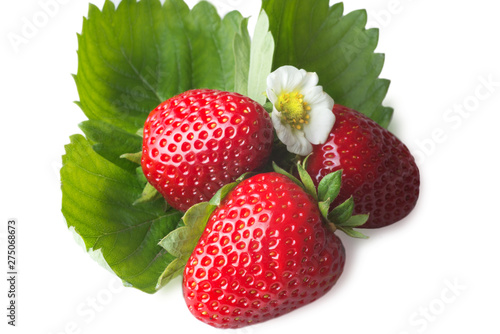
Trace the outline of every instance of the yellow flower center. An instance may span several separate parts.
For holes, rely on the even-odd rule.
[[[281,112],[281,118],[282,122],[290,124],[294,128],[298,130],[302,130],[304,125],[309,123],[309,112],[311,108],[304,100],[304,96],[298,92],[293,92],[289,93],[283,93],[279,95],[277,100],[276,105],[277,110]]]

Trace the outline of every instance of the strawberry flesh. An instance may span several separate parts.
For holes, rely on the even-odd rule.
[[[271,152],[273,137],[273,127],[269,116],[262,106],[249,98],[239,94],[206,89],[199,89],[185,92],[164,102],[151,112],[145,123],[143,138],[143,148],[141,164],[148,182],[158,190],[173,208],[184,211],[193,205],[210,199],[218,189],[234,180],[244,173],[258,169],[266,163]]]
[[[414,159],[408,149],[401,141],[388,131],[366,116],[356,111],[336,104],[332,110],[337,119],[325,144],[313,146],[313,152],[308,160],[307,169],[316,185],[325,175],[338,170],[343,170],[341,191],[337,199],[332,203],[332,207],[337,206],[352,195],[355,203],[354,214],[370,214],[368,221],[361,227],[366,228],[375,228],[382,227],[395,223],[409,214],[415,206],[418,198],[420,181],[419,172]]]
[[[286,176],[272,172],[255,176],[242,182],[231,191],[210,217],[205,230],[188,261],[184,271],[183,292],[188,308],[200,320],[217,328],[237,328],[257,323],[280,316],[317,299],[329,291],[337,281],[343,270],[345,259],[345,252],[342,243],[325,224],[314,199]]]

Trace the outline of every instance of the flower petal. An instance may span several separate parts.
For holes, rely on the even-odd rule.
[[[278,99],[278,98],[275,92],[272,88],[268,88],[267,87],[266,92],[268,98],[271,102],[274,106],[274,104]]]
[[[322,86],[316,86],[303,92],[304,98],[311,108],[318,107],[324,107],[331,110],[334,105],[334,101],[328,94],[324,92]]]
[[[287,146],[287,150],[292,153],[301,155],[305,156],[312,153],[312,146],[309,142],[304,135],[304,132],[293,129],[291,127],[289,124],[283,124],[278,113],[276,109],[274,109],[271,115],[272,121],[276,131],[276,133],[281,142],[282,142]]]
[[[282,123],[279,111],[278,111],[274,107],[272,114],[271,112],[271,117],[273,125],[276,131],[276,133],[279,139],[286,145],[287,145],[292,142],[293,142],[294,138],[291,134],[292,130],[290,126],[290,125]]]
[[[311,144],[306,138],[304,135],[304,132],[300,131],[294,131],[294,139],[295,139],[293,143],[289,145],[287,145],[287,149],[289,152],[303,156],[306,156],[313,152],[313,148]]]
[[[270,74],[267,78],[267,83],[268,89],[272,89],[276,95],[280,95],[284,92],[291,92],[295,90],[301,83],[303,79],[308,73],[304,70],[300,70],[292,66],[282,66],[275,71]]]
[[[304,126],[304,134],[308,141],[315,145],[322,144],[326,142],[335,122],[335,116],[333,113],[331,108],[315,108],[311,110],[310,115],[309,124]]]
[[[319,79],[318,75],[314,72],[306,72],[306,74],[303,78],[301,82],[295,89],[303,94],[315,87],[316,87],[319,81]]]
[[[311,153],[313,149],[312,145],[320,144],[326,141],[335,121],[335,117],[332,111],[334,103],[333,99],[318,85],[319,79],[317,73],[309,73],[302,69],[298,69],[292,66],[282,66],[268,76],[267,81],[267,92],[269,100],[273,103],[272,121],[278,137],[287,147],[287,151],[304,156]],[[308,123],[306,124],[306,119],[301,119],[301,123],[304,124],[304,128],[291,126],[291,123],[295,124],[298,120],[294,118],[285,117],[276,109],[276,104],[282,94],[288,93],[298,93],[286,98],[302,99],[298,94],[304,95],[304,107],[307,107],[309,114]],[[294,103],[302,103],[302,101],[291,101]],[[297,117],[299,113],[293,116]],[[304,115],[298,117],[305,117]]]

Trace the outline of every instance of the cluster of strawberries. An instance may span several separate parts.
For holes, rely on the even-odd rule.
[[[378,228],[392,224],[408,215],[415,205],[419,194],[419,171],[407,147],[391,133],[361,113],[340,105],[334,105],[335,123],[325,143],[313,146],[313,152],[307,157],[296,157],[295,169],[286,171],[277,158],[272,122],[268,112],[260,104],[240,94],[204,89],[187,91],[166,101],[152,111],[146,121],[143,134],[142,168],[150,184],[160,192],[171,207],[186,212],[198,203],[210,201],[214,195],[221,197],[216,208],[206,216],[206,227],[188,258],[183,274],[183,293],[190,311],[199,319],[215,327],[236,328],[263,321],[287,313],[320,297],[330,290],[342,273],[345,259],[345,251],[341,241],[334,232],[339,229],[358,237],[353,227]],[[237,180],[231,190],[216,194],[220,189]]]

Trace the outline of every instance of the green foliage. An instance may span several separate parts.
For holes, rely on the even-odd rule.
[[[166,206],[165,201],[146,184],[143,175],[136,173],[138,159],[132,155],[125,154],[141,151],[142,139],[138,134],[149,112],[166,99],[184,91],[195,88],[208,88],[232,91],[235,87],[236,60],[233,42],[237,35],[241,42],[250,45],[245,19],[236,11],[221,19],[213,6],[203,1],[190,10],[182,0],[166,0],[163,5],[157,0],[123,0],[117,8],[111,1],[106,1],[102,10],[90,4],[88,17],[84,19],[82,32],[78,37],[78,73],[74,76],[80,98],[78,103],[89,120],[79,125],[87,137],[73,136],[71,144],[67,146],[61,173],[63,198],[62,210],[67,222],[82,238],[88,251],[101,251],[108,266],[127,283],[146,292],[153,293],[165,282],[165,269],[176,259],[157,243],[177,227],[182,214]],[[248,78],[239,80],[248,83]]]
[[[78,71],[74,77],[79,96],[78,104],[88,119],[79,125],[86,137],[74,135],[66,149],[61,172],[62,190],[62,210],[69,228],[80,236],[88,252],[128,284],[146,292],[153,293],[183,269],[186,259],[203,230],[208,216],[234,185],[225,186],[211,201],[194,207],[181,219],[182,213],[170,208],[147,182],[138,165],[142,143],[141,130],[149,112],[170,97],[194,88],[208,88],[239,92],[265,104],[266,78],[271,70],[283,65],[291,65],[318,73],[322,86],[337,102],[361,111],[384,126],[388,125],[393,110],[381,105],[390,82],[378,78],[384,62],[384,56],[374,53],[378,37],[378,31],[365,29],[366,11],[356,11],[343,16],[342,3],[329,7],[328,0],[305,1],[297,0],[265,0],[251,42],[247,27],[248,20],[235,10],[221,19],[214,6],[202,0],[192,10],[181,0],[124,0],[117,6],[107,0],[101,10],[91,4],[78,39]],[[317,198],[322,213],[350,235],[359,236],[353,227],[359,226],[365,217],[352,216],[352,200],[330,211],[329,206],[338,193],[340,182],[339,174],[328,176],[321,182],[317,191],[304,168],[298,167],[303,182],[274,164],[275,171],[286,175]],[[279,150],[275,150],[274,160],[280,161]]]
[[[158,241],[177,227],[182,214],[174,210],[164,211],[163,200],[135,206],[131,204],[140,196],[143,186],[139,179],[127,171],[107,160],[95,152],[88,141],[82,135],[73,135],[70,144],[66,146],[66,153],[63,157],[63,167],[61,171],[61,177],[63,197],[62,202],[62,211],[67,221],[68,227],[73,227],[82,238],[88,251],[101,251],[104,259],[108,265],[122,280],[135,287],[149,293],[155,292],[158,278],[174,257],[157,245]]]
[[[190,10],[182,0],[166,0],[163,5],[157,0],[123,0],[116,9],[114,4],[108,0],[101,11],[95,5],[90,5],[88,17],[84,20],[82,32],[78,37],[78,72],[75,78],[80,98],[79,105],[90,120],[102,120],[133,133],[142,127],[149,112],[165,100],[184,91],[195,88],[209,88],[233,91],[235,86],[234,78],[236,66],[233,42],[237,34],[244,43],[250,43],[248,34],[245,34],[247,21],[236,11],[230,13],[221,19],[213,5],[203,1]]]
[[[301,0],[263,0],[263,8],[268,14],[270,21],[270,28],[276,43],[273,64],[273,69],[286,65],[292,65],[298,68],[302,68],[310,72],[317,72],[319,76],[319,82],[327,93],[334,98],[335,102],[362,112],[373,119],[382,126],[387,127],[392,116],[393,109],[382,106],[382,102],[386,95],[390,81],[378,78],[384,64],[384,54],[373,53],[378,43],[378,29],[372,29],[366,30],[367,15],[365,10],[358,10],[343,16],[343,4],[339,3],[330,7],[328,0],[305,1]]]

